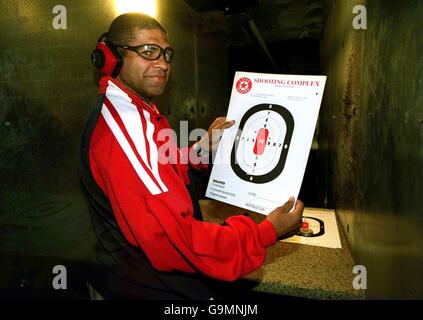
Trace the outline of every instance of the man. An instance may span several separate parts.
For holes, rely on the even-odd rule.
[[[295,209],[289,213],[294,204],[294,198],[274,211],[260,224],[245,216],[234,216],[227,219],[223,225],[204,222],[192,185],[188,165],[181,160],[192,160],[200,149],[216,148],[218,138],[210,139],[207,134],[191,149],[169,154],[162,153],[163,140],[158,139],[159,131],[171,128],[166,118],[160,114],[151,99],[162,94],[170,73],[173,54],[165,29],[154,19],[144,14],[132,13],[119,16],[112,23],[105,40],[123,62],[116,77],[106,76],[101,79],[98,104],[88,123],[83,137],[81,179],[92,208],[92,220],[98,240],[97,256],[103,272],[96,272],[97,279],[92,280],[94,286],[104,298],[119,299],[206,299],[217,298],[212,279],[230,281],[237,279],[260,267],[265,260],[266,248],[274,244],[277,238],[297,232],[301,224],[303,205],[298,201]],[[222,130],[234,124],[224,118],[218,118],[209,128],[209,134],[214,129]],[[160,161],[169,156],[171,161]],[[176,149],[176,143],[171,141]]]

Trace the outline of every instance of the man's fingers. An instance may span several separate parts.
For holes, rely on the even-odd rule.
[[[225,122],[226,122],[226,117],[220,117],[216,118],[212,124],[213,127],[216,127]]]
[[[296,213],[302,215],[304,209],[304,205],[302,201],[298,200],[297,200],[294,211]]]
[[[223,133],[223,130],[228,128],[234,125],[235,121],[226,121],[219,125],[212,128],[211,132],[212,138],[213,141],[219,139]]]
[[[288,213],[292,208],[293,207],[295,202],[295,198],[294,197],[290,197],[288,201],[282,206],[281,205],[281,210],[284,212]]]
[[[226,121],[218,125],[220,126],[216,127],[219,129],[225,129],[230,127],[234,125],[235,121],[233,120],[231,121]]]
[[[235,122],[234,120],[228,121],[227,122],[226,117],[219,117],[215,119],[211,126],[211,128],[219,129],[222,128],[226,128],[232,126]]]

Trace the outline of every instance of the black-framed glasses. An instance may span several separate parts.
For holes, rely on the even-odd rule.
[[[171,47],[163,48],[155,44],[143,44],[138,46],[118,45],[117,47],[132,51],[136,53],[141,57],[147,60],[155,60],[159,59],[163,54],[164,57],[166,62],[169,64],[171,63],[173,59],[174,51]]]

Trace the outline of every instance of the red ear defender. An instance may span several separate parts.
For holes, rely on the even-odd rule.
[[[94,66],[101,71],[102,74],[106,76],[110,76],[114,78],[118,75],[123,64],[123,58],[119,53],[114,45],[105,39],[105,33],[100,38],[97,44],[96,49],[92,52],[91,57],[91,61]]]

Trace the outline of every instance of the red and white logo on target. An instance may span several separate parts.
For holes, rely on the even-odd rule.
[[[236,88],[239,93],[243,94],[247,93],[251,90],[252,86],[252,81],[248,78],[247,77],[243,77],[238,80],[236,84]]]

